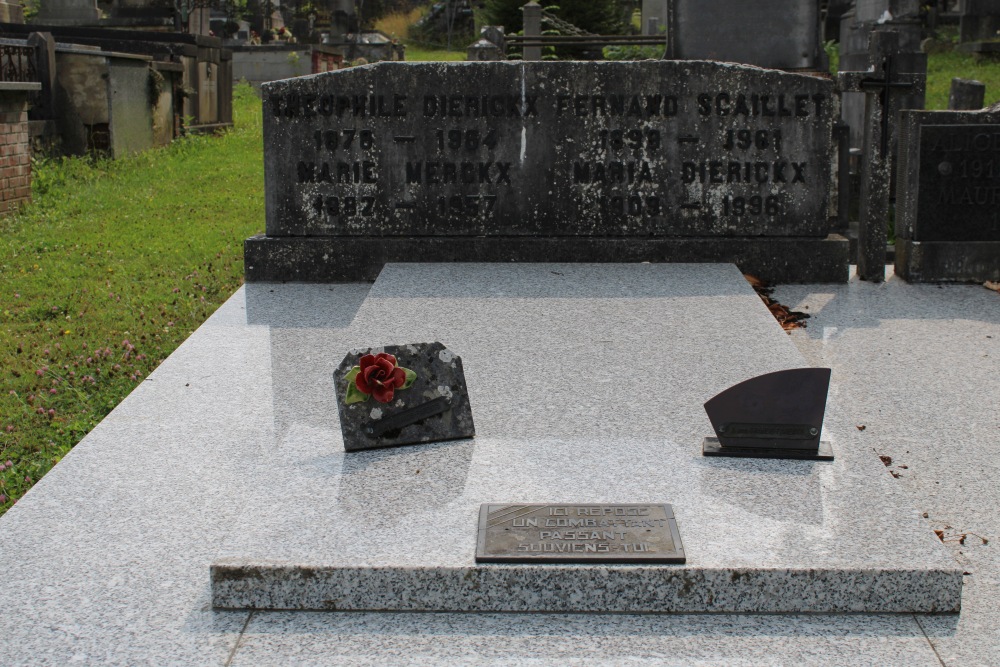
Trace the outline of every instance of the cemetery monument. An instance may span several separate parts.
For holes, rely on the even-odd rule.
[[[829,369],[810,369],[735,267],[773,280],[842,282],[847,280],[847,240],[830,233],[831,129],[837,106],[831,80],[712,61],[381,64],[264,85],[267,234],[246,241],[248,293],[248,321],[281,323],[294,304],[269,294],[339,294],[336,282],[375,282],[359,296],[310,310],[330,325],[304,323],[271,334],[275,411],[288,416],[295,450],[268,462],[268,481],[283,498],[276,507],[269,491],[253,500],[210,568],[215,608],[429,611],[641,612],[953,611],[960,607],[961,574],[924,527],[885,505],[884,479],[867,474],[855,451],[831,451],[837,433],[822,429]],[[402,354],[412,340],[434,340],[462,354],[469,403],[476,411],[475,437],[442,442],[364,441],[387,415],[375,393],[415,423],[384,433],[389,438],[437,418],[443,395],[410,399],[424,371]],[[701,456],[707,429],[717,432],[719,449],[740,457]],[[275,281],[326,283],[284,287]],[[782,459],[758,459],[761,448]]]
[[[266,234],[245,241],[247,281],[319,281],[374,280],[386,261],[573,261],[730,262],[770,282],[844,282],[847,278],[847,241],[831,231],[831,127],[837,111],[832,82],[816,77],[703,61],[647,61],[639,62],[568,62],[384,63],[264,85]]]

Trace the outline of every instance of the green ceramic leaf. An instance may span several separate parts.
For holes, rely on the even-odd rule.
[[[345,397],[345,405],[349,405],[358,402],[362,402],[368,400],[369,396],[358,389],[354,382],[352,380],[348,386]]]
[[[349,383],[353,383],[353,382],[360,371],[360,366],[354,366],[348,373],[345,378]]]
[[[417,374],[412,370],[401,367],[398,367],[405,372],[406,376],[405,383],[400,389],[407,389],[411,387],[414,382],[417,378]]]

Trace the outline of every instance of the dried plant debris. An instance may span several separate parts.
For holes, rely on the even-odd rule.
[[[907,470],[908,466],[904,464],[898,464],[895,466],[896,470],[890,469],[889,472],[893,477],[898,479],[902,475],[897,471],[902,470]],[[891,456],[885,455],[879,455],[880,460],[887,468],[893,465],[893,460]]]
[[[807,313],[791,310],[771,297],[774,288],[768,285],[755,276],[748,274],[744,274],[745,278],[760,297],[766,306],[785,331],[789,331],[793,329],[806,327],[804,320],[811,316]]]
[[[971,531],[962,531],[945,524],[942,528],[934,528],[934,532],[942,543],[957,543],[961,545],[971,545],[976,546],[980,545],[984,546],[989,544],[989,539]]]
[[[986,288],[1000,293],[1000,282],[987,281],[982,285]]]

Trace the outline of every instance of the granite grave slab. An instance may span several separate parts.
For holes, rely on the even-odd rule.
[[[833,462],[702,458],[701,439],[711,427],[702,406],[708,398],[746,378],[807,365],[734,265],[468,264],[389,264],[350,317],[327,326],[271,327],[271,372],[277,446],[262,459],[254,493],[212,564],[210,578],[216,608],[437,611],[709,612],[957,611],[961,603],[962,572],[869,450],[842,449]],[[333,393],[323,391],[341,351],[403,338],[447,341],[463,354],[470,400],[476,407],[476,439],[345,453]],[[683,542],[685,564],[476,563],[478,515],[483,504],[617,505],[671,504]],[[823,436],[835,442],[844,435],[828,425]],[[268,285],[276,293],[303,286]]]
[[[979,282],[1000,280],[1000,112],[927,111],[905,111],[900,118],[906,148],[900,152],[899,199],[896,233],[896,273],[910,282]]]
[[[545,62],[385,63],[264,84],[266,234],[245,241],[246,276],[249,281],[330,281],[373,280],[386,261],[731,261],[766,280],[843,282],[847,277],[847,242],[832,233],[828,211],[831,187],[831,129],[837,106],[830,80],[726,63],[697,61],[646,61],[638,62]]]

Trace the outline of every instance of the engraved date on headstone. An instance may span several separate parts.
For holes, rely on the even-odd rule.
[[[685,556],[671,506],[667,504],[482,504],[480,514],[476,560],[480,562],[495,562],[660,563],[685,563]]]

